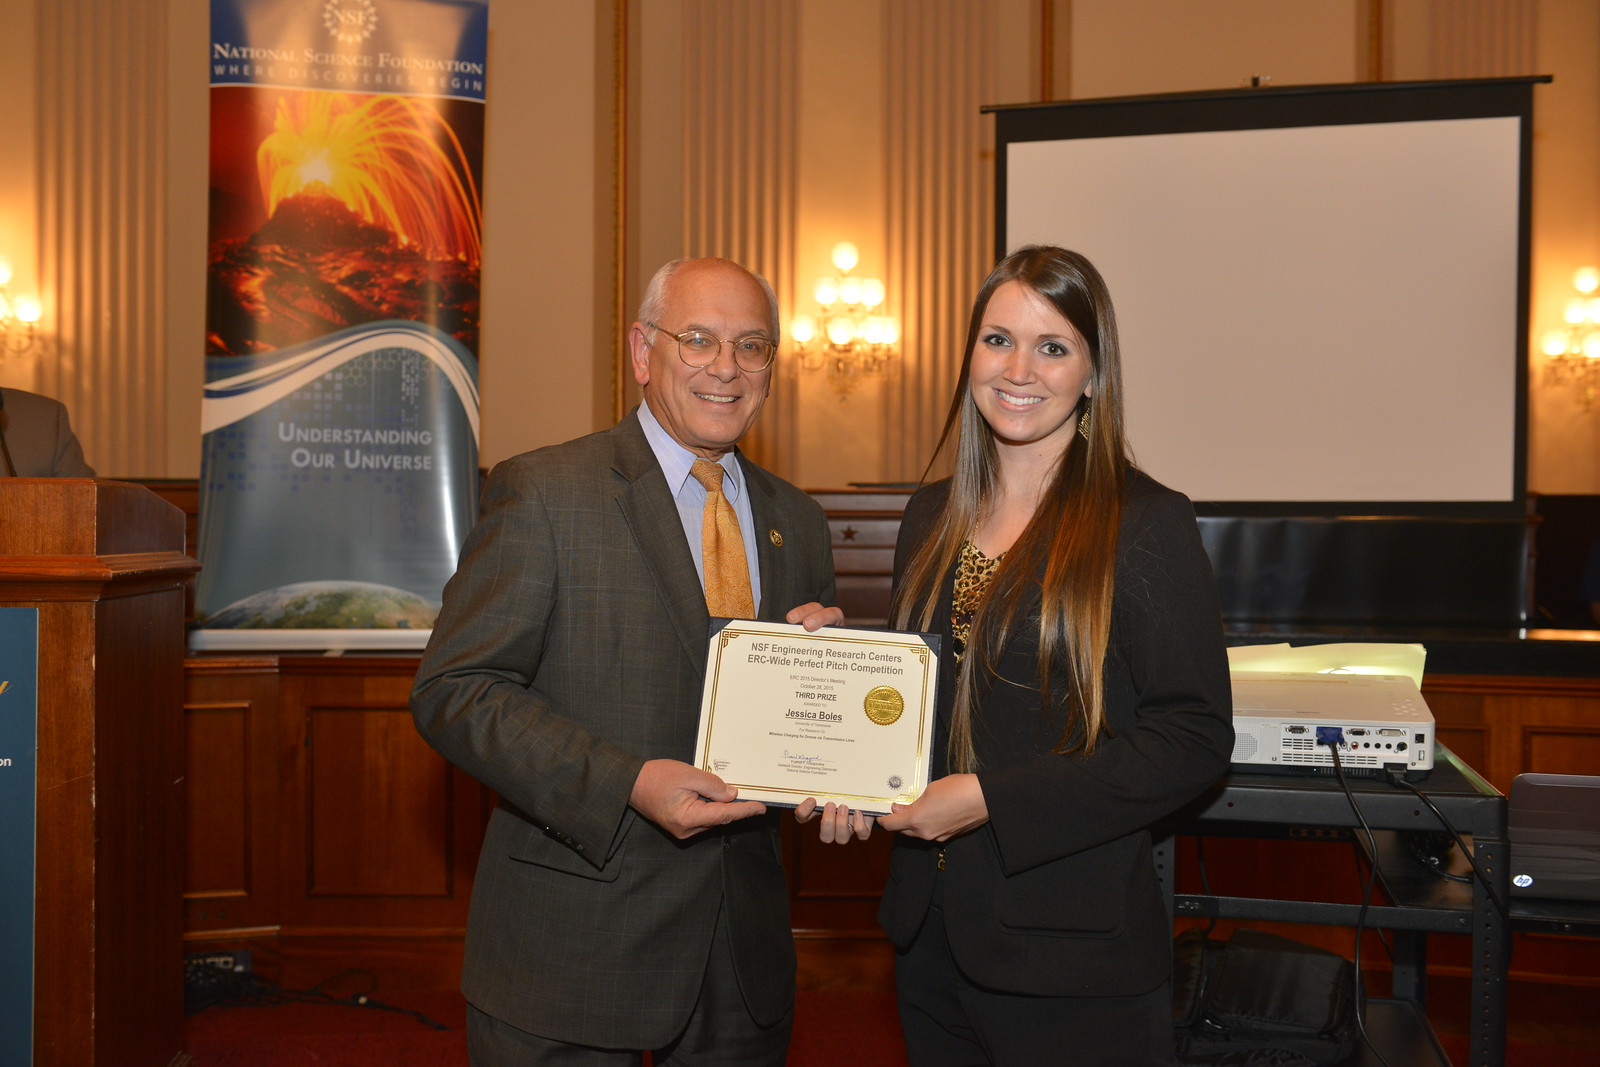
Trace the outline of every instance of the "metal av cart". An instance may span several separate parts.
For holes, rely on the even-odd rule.
[[[1504,1064],[1506,979],[1511,945],[1509,924],[1479,884],[1442,880],[1402,853],[1401,832],[1442,830],[1437,816],[1412,792],[1388,781],[1345,776],[1377,843],[1378,890],[1364,920],[1365,927],[1394,930],[1393,998],[1369,998],[1366,1030],[1392,1067],[1450,1066],[1424,1014],[1426,991],[1426,935],[1431,932],[1463,933],[1473,939],[1471,984],[1470,1067],[1500,1067]],[[1213,791],[1174,818],[1169,833],[1156,840],[1156,863],[1174,917],[1221,918],[1308,924],[1355,926],[1360,904],[1175,893],[1175,836],[1192,835],[1283,837],[1289,830],[1349,829],[1363,848],[1367,841],[1349,800],[1336,777],[1232,773]],[[1508,901],[1505,797],[1446,748],[1438,746],[1434,771],[1418,785],[1472,846],[1500,901]],[[1378,1067],[1381,1063],[1364,1044],[1350,1064]]]

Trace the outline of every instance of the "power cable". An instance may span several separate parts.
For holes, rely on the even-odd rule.
[[[371,972],[360,969],[348,969],[307,990],[288,990],[261,979],[248,971],[231,969],[212,961],[192,960],[185,967],[185,1012],[191,1016],[213,1006],[273,1006],[286,1003],[326,1004],[385,1011],[408,1016],[435,1030],[452,1029],[420,1012],[379,1001],[369,994],[378,984]],[[364,976],[367,980],[367,991],[337,997],[323,988],[349,976]]]

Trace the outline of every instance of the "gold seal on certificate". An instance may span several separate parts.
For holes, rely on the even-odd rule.
[[[887,686],[878,686],[867,693],[863,703],[865,713],[872,722],[881,725],[893,725],[904,711],[904,699],[895,688]]]
[[[937,637],[906,632],[829,627],[813,632],[785,624],[733,620],[711,638],[695,763],[738,789],[740,797],[790,807],[809,797],[871,813],[887,813],[894,802],[911,803],[927,785],[938,670]]]

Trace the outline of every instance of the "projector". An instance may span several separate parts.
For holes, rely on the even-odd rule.
[[[1411,782],[1426,779],[1434,764],[1435,722],[1414,681],[1405,675],[1336,674],[1275,672],[1233,672],[1232,678],[1235,742],[1229,769],[1248,773],[1335,774],[1332,748],[1337,748],[1340,767],[1347,776],[1382,777],[1390,770],[1400,771]]]

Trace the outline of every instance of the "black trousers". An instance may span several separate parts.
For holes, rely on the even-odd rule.
[[[934,904],[915,943],[896,960],[896,984],[902,1028],[911,1067],[1073,1067],[1171,1067],[1175,1063],[1170,982],[1137,996],[1077,997],[1032,996],[995,991],[975,985],[965,977],[950,954],[942,910]]]

